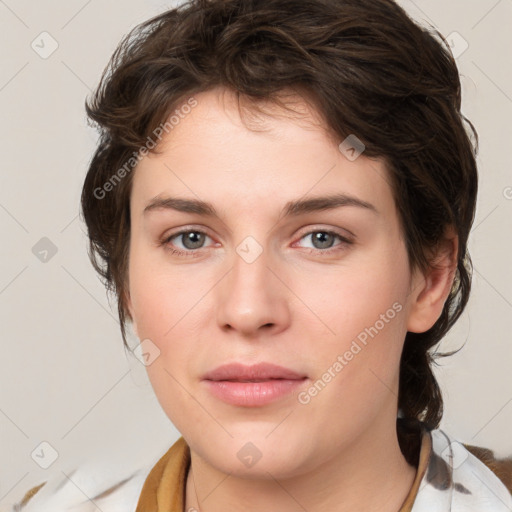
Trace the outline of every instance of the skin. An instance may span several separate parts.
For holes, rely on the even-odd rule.
[[[447,237],[437,256],[438,269],[423,273],[411,271],[384,162],[362,155],[354,161],[347,159],[327,132],[315,110],[298,96],[294,101],[299,118],[268,104],[268,115],[242,123],[234,94],[224,88],[218,88],[195,95],[198,104],[162,141],[158,153],[144,157],[135,170],[130,206],[132,219],[126,304],[139,340],[150,339],[161,353],[146,369],[160,405],[191,447],[191,465],[186,484],[186,506],[203,511],[375,511],[397,511],[409,493],[416,471],[400,453],[396,431],[399,362],[406,331],[421,332],[431,327],[440,315],[451,286],[456,258],[456,236]],[[273,362],[309,376],[302,389],[307,391],[350,347],[353,340],[397,303],[402,308],[307,405],[298,402],[297,392],[263,407],[248,408],[227,404],[210,394],[201,378],[205,373],[227,362]],[[378,212],[353,205],[286,218],[280,213],[288,201],[334,194],[348,194],[372,204]],[[144,214],[144,207],[158,195],[210,201],[219,213],[219,219],[168,209],[155,209]],[[255,239],[263,252],[250,264],[235,251],[248,235]],[[261,459],[249,469],[236,454],[249,441],[261,452]],[[183,228],[207,232],[193,247],[181,235],[160,243]],[[314,242],[313,234],[328,230],[350,239],[352,244],[328,235],[323,245]],[[197,247],[194,257],[171,253],[171,248],[191,252]]]

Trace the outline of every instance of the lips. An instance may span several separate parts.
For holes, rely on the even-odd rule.
[[[274,379],[297,380],[303,380],[307,375],[299,373],[287,368],[270,363],[263,362],[258,364],[250,366],[244,365],[240,363],[233,363],[225,364],[207,373],[203,376],[203,380],[218,381],[249,382],[262,382]]]
[[[307,376],[284,367],[269,363],[260,363],[252,366],[248,366],[238,363],[229,363],[221,366],[203,376],[203,382],[209,392],[215,397],[229,404],[239,407],[262,407],[282,399],[288,398],[302,387],[307,379]]]

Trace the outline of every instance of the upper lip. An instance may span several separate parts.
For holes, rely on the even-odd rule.
[[[287,368],[270,363],[263,362],[249,366],[237,362],[222,365],[202,376],[204,380],[220,381],[225,380],[240,380],[238,381],[255,380],[281,379],[298,380],[303,379],[307,376],[299,373]]]

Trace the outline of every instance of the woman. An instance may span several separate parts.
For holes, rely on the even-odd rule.
[[[476,150],[468,133],[477,134],[461,113],[460,80],[452,55],[433,35],[415,24],[392,0],[194,0],[144,23],[123,40],[86,111],[103,134],[83,186],[82,207],[89,234],[92,263],[118,299],[123,339],[126,346],[125,321],[130,320],[141,343],[138,351],[161,406],[182,436],[150,471],[138,473],[136,511],[298,511],[503,511],[512,509],[507,463],[494,461],[490,452],[460,444],[438,428],[442,415],[442,396],[431,369],[432,350],[463,312],[470,293],[471,266],[466,244],[474,217],[477,189]],[[123,496],[122,484],[95,498]],[[25,502],[37,503],[38,488]]]

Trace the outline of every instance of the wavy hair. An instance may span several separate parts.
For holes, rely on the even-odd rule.
[[[431,367],[436,360],[432,350],[462,314],[469,298],[472,269],[467,243],[476,207],[478,134],[471,123],[461,112],[461,86],[456,63],[443,37],[436,29],[419,26],[393,0],[192,0],[141,23],[125,36],[113,55],[92,98],[86,100],[86,113],[99,130],[101,136],[84,181],[81,204],[90,242],[89,257],[110,292],[116,293],[123,341],[126,347],[125,323],[130,317],[125,305],[130,228],[129,205],[135,154],[186,98],[220,85],[230,89],[254,107],[266,100],[281,105],[280,96],[285,89],[296,90],[313,102],[329,131],[340,141],[353,133],[366,145],[365,156],[383,158],[389,173],[411,268],[427,269],[432,263],[429,256],[442,239],[448,225],[458,234],[458,261],[452,288],[441,315],[431,329],[422,333],[407,332],[401,361],[398,405],[405,421],[422,421],[432,429],[440,424],[443,408],[442,396]],[[124,169],[120,181],[112,183],[114,171]]]

